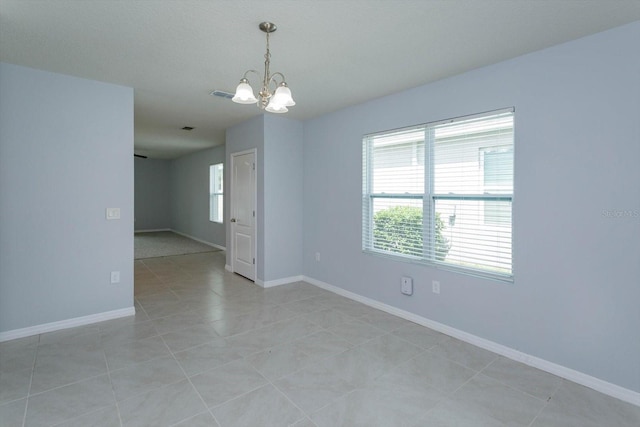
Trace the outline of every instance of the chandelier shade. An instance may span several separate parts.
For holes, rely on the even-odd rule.
[[[274,102],[278,104],[283,105],[286,107],[294,106],[295,103],[292,97],[291,92],[287,85],[283,82],[276,90],[271,102]]]
[[[260,108],[272,113],[286,113],[290,107],[295,105],[291,92],[285,80],[285,76],[279,72],[270,73],[270,59],[269,34],[277,30],[276,24],[268,22],[262,22],[259,26],[260,30],[266,33],[266,49],[264,67],[264,73],[262,77],[262,86],[258,94],[258,98],[254,95],[254,91],[247,77],[250,72],[259,76],[261,75],[255,70],[249,70],[245,72],[236,89],[235,94],[231,100],[240,104],[257,104]]]
[[[254,104],[258,102],[258,101],[254,94],[251,86],[246,82],[241,82],[237,87],[235,95],[232,99],[234,102],[242,104]]]

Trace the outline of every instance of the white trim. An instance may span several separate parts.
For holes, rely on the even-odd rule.
[[[265,281],[258,279],[256,279],[255,283],[260,286],[264,288],[268,288],[278,286],[301,281],[303,281],[305,276],[299,275],[297,276],[292,276],[273,280]]]
[[[169,231],[173,231],[169,228],[163,228],[159,229],[148,229],[138,230],[134,230],[134,233],[145,233],[158,232]]]
[[[354,293],[307,276],[302,276],[302,280],[318,287],[410,321],[424,326],[503,356],[510,359],[539,369],[629,403],[640,406],[640,393],[608,382],[572,369],[519,351],[432,320]]]
[[[135,306],[132,307],[105,312],[79,317],[23,328],[4,332],[0,332],[0,342],[21,338],[64,329],[91,324],[108,320],[135,315]]]
[[[233,271],[231,265],[227,264],[225,264],[225,270],[233,273]]]
[[[223,246],[219,245],[203,240],[187,234],[185,233],[180,232],[174,229],[170,229],[167,231],[170,231],[182,236],[183,236],[196,241],[212,247],[225,251],[227,249]]]

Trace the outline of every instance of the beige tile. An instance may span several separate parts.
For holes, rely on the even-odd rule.
[[[411,425],[415,418],[422,415],[426,410],[425,402],[415,396],[400,394],[393,390],[388,390],[377,388],[366,388],[355,390],[331,403],[331,404],[312,414],[311,418],[318,427],[378,426],[406,427]]]
[[[32,336],[28,339],[14,340],[0,343],[0,371],[14,371],[26,369],[32,369],[34,365],[38,344],[38,336],[35,336],[35,341]]]
[[[118,404],[123,427],[146,427],[151,426],[155,427],[170,426],[204,412],[206,409],[196,392],[188,381],[184,380],[123,401]]]
[[[392,332],[392,334],[401,338],[413,344],[425,349],[430,349],[442,341],[446,340],[450,337],[423,326],[417,324],[409,323]]]
[[[208,407],[215,407],[263,385],[268,381],[250,365],[243,361],[235,361],[216,369],[211,370],[195,376],[191,377],[191,381],[202,398]]]
[[[390,334],[386,334],[368,341],[362,345],[362,348],[371,353],[375,356],[383,360],[392,364],[399,364],[410,359],[424,351],[424,350],[402,339]]]
[[[394,369],[391,373],[397,378],[411,378],[444,393],[452,393],[472,378],[477,373],[470,369],[448,359],[433,354],[429,352],[425,352],[406,362]]]
[[[308,414],[312,413],[349,392],[372,383],[377,378],[382,375],[389,366],[363,349],[356,348],[323,360],[318,363],[282,378],[274,383],[278,389],[284,393],[298,406]]]
[[[148,320],[146,321],[136,322],[109,329],[101,332],[100,338],[103,346],[109,346],[126,341],[135,340],[139,340],[151,337],[158,336],[158,333],[152,321]]]
[[[26,419],[26,427],[35,426],[39,427],[52,426],[77,417],[115,404],[112,388],[107,374],[93,378],[29,397],[28,409]]]
[[[107,373],[107,367],[104,353],[100,347],[95,348],[92,346],[87,347],[83,346],[57,346],[54,348],[48,348],[39,352],[36,362],[32,380],[30,393],[33,394],[79,381],[92,377]]]
[[[335,400],[325,407],[310,415],[317,426],[353,426],[357,425],[376,426],[411,426],[413,422],[433,407],[443,398],[444,394],[431,386],[423,378],[410,371],[400,371],[396,369],[379,377],[374,381],[347,394]]]
[[[524,392],[545,400],[554,395],[562,383],[562,379],[556,376],[526,365],[507,359],[503,357],[499,357],[481,372],[482,373],[503,383]]]
[[[282,321],[237,335],[228,338],[228,342],[240,350],[245,355],[255,353],[265,349],[271,347],[301,338],[319,331],[320,327],[303,319],[294,318]]]
[[[353,347],[352,344],[345,340],[328,331],[323,330],[312,334],[295,341],[294,342],[295,347],[310,355],[312,355],[320,359],[327,357],[336,355],[345,351]]]
[[[342,325],[356,320],[355,318],[347,315],[335,310],[327,308],[323,308],[323,309],[315,311],[309,314],[303,316],[303,318],[326,329],[336,328]]]
[[[412,324],[412,323],[408,321],[384,312],[378,310],[359,317],[359,320],[372,325],[380,329],[390,332]]]
[[[451,400],[445,400],[440,403],[421,418],[417,420],[414,424],[409,424],[413,427],[449,427],[453,426],[458,427],[516,427],[518,426],[498,420],[485,413],[478,411],[459,402]]]
[[[347,315],[354,317],[359,317],[378,312],[378,310],[361,303],[351,300],[344,298],[340,299],[330,299],[329,306],[335,310],[339,311]]]
[[[291,427],[317,427],[315,423],[313,423],[309,418],[305,418],[301,420],[292,425]]]
[[[446,338],[430,349],[431,352],[442,357],[445,357],[476,371],[482,370],[492,362],[497,359],[498,355],[454,338]]]
[[[318,360],[317,356],[308,354],[303,351],[293,343],[286,343],[245,357],[245,360],[255,368],[259,372],[269,380],[275,380],[283,376],[299,370]]]
[[[189,377],[205,371],[210,370],[232,361],[237,360],[242,358],[242,353],[237,349],[229,344],[222,338],[217,338],[205,344],[194,347],[187,350],[175,353],[174,356]]]
[[[291,311],[302,314],[306,314],[327,308],[323,301],[322,297],[318,296],[313,296],[313,297],[281,304],[281,306]]]
[[[179,331],[179,330],[205,323],[205,320],[202,315],[193,311],[184,311],[176,314],[156,319],[152,321],[157,332],[161,335],[171,332]]]
[[[222,427],[269,427],[288,426],[304,418],[304,414],[283,395],[270,384],[250,392],[238,398],[212,409],[212,412],[219,421]]]
[[[213,328],[210,324],[198,324],[174,332],[170,332],[161,336],[172,352],[179,352],[214,340],[220,338]]]
[[[529,426],[545,405],[545,401],[509,387],[491,378],[478,374],[454,393],[451,399],[452,405],[461,413],[473,413],[482,418],[486,418],[512,426]]]
[[[99,327],[96,323],[91,325],[88,325],[70,328],[52,332],[45,333],[40,335],[39,343],[41,346],[45,344],[52,343],[63,345],[71,344],[84,343],[96,339],[96,334],[99,333]]]
[[[235,316],[229,316],[217,321],[212,322],[211,325],[220,336],[226,337],[239,334],[250,330],[255,329],[283,320],[293,317],[295,313],[281,307],[273,306],[267,306],[258,308],[248,313]]]
[[[208,411],[189,418],[179,423],[174,425],[173,427],[221,427],[210,413]]]
[[[25,398],[23,399],[14,401],[2,404],[0,404],[0,427],[13,427],[22,426],[25,414],[27,399]]]
[[[177,362],[171,357],[164,357],[133,365],[110,373],[111,380],[117,401],[119,401],[129,398],[135,395],[147,392],[169,384],[175,383],[187,378]]]
[[[615,399],[593,390],[564,380],[563,383],[542,412],[536,419],[532,426],[537,427],[598,427],[602,426],[633,427],[640,425],[640,407]]]
[[[147,361],[156,358],[170,355],[169,351],[162,338],[158,336],[134,341],[115,342],[105,347],[105,353],[108,366],[111,371],[120,369],[130,365]]]
[[[31,379],[32,369],[22,369],[24,370],[10,371],[0,371],[0,404],[19,399],[27,396]]]
[[[339,337],[355,345],[361,344],[369,340],[380,336],[386,334],[386,332],[367,323],[357,320],[351,321],[353,322],[344,323],[329,329],[332,332]]]
[[[6,350],[18,348],[27,346],[32,345],[37,345],[39,341],[39,335],[33,335],[27,337],[19,338],[0,342],[0,356]]]
[[[93,412],[92,412],[59,424],[55,427],[120,427],[121,425],[117,407],[115,405]]]

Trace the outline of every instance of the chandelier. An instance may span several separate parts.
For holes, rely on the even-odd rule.
[[[240,104],[253,104],[257,103],[260,108],[273,113],[285,113],[289,110],[287,108],[295,105],[291,92],[286,83],[284,74],[278,72],[270,73],[270,62],[269,35],[277,30],[276,25],[270,22],[263,22],[259,24],[260,30],[266,33],[266,48],[264,72],[264,76],[262,80],[262,87],[258,93],[259,99],[255,97],[253,90],[246,75],[253,73],[260,77],[260,74],[255,70],[249,70],[245,72],[236,89],[235,94],[231,100]]]

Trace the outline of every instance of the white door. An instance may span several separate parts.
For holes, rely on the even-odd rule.
[[[231,155],[231,217],[232,271],[254,281],[256,277],[255,252],[256,222],[255,214],[256,192],[255,149],[248,152],[235,153]]]

